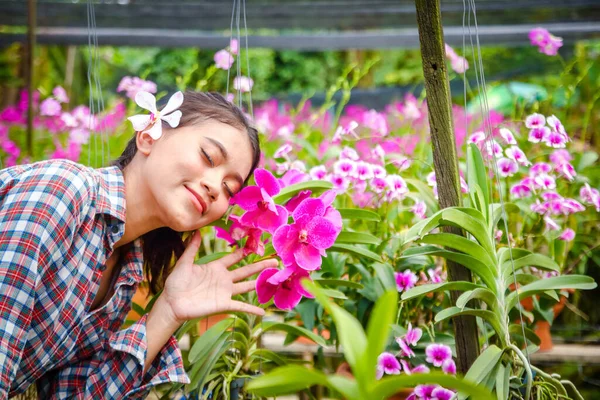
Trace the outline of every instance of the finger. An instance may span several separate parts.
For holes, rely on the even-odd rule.
[[[263,316],[266,312],[260,307],[252,305],[239,301],[232,300],[230,304],[229,310],[232,311],[236,311],[246,313],[255,314],[253,315]]]
[[[264,260],[260,262],[248,265],[231,271],[232,277],[232,281],[235,282],[245,279],[267,268],[273,268],[278,265],[278,261],[274,259],[270,259],[268,260]]]
[[[214,262],[221,266],[228,268],[242,260],[244,258],[243,249],[244,248],[239,248],[237,249],[231,253],[215,261]]]
[[[186,248],[180,258],[178,262],[184,262],[193,263],[194,260],[200,246],[201,242],[201,235],[199,230],[196,230],[189,241],[186,245]]]
[[[236,283],[233,286],[233,295],[243,294],[255,290],[256,284],[256,280],[251,280],[253,281],[247,281]]]

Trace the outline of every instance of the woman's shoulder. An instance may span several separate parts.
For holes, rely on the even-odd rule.
[[[76,204],[82,205],[93,196],[95,190],[94,169],[72,161],[63,159],[51,159],[28,164],[19,165],[0,170],[0,199],[4,205],[12,199],[17,201],[25,197],[46,203],[58,202],[72,205]]]

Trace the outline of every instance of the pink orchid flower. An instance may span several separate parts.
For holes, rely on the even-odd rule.
[[[376,374],[377,379],[381,379],[384,374],[391,374],[395,375],[400,374],[402,368],[399,362],[394,355],[388,352],[384,352],[378,356],[377,365],[377,376]]]
[[[338,212],[327,204],[320,198],[307,198],[300,203],[293,212],[294,224],[284,225],[278,228],[273,237],[273,246],[285,265],[291,265],[296,264],[303,269],[311,271],[319,269],[322,263],[321,257],[326,255],[325,250],[333,245],[341,229],[341,217]]]
[[[426,357],[427,355],[426,361],[432,364],[437,367],[441,367],[445,360],[452,359],[452,353],[450,347],[442,344],[434,344],[427,345],[426,352]]]
[[[256,290],[258,300],[261,304],[265,304],[273,298],[277,308],[284,310],[291,310],[299,303],[303,296],[310,298],[314,297],[303,288],[300,281],[305,278],[309,279],[309,273],[301,268],[291,267],[286,267],[283,271],[276,268],[270,268],[263,270],[257,279]]]
[[[247,212],[242,216],[241,223],[250,226],[273,233],[281,226],[287,222],[288,216],[287,210],[282,206],[274,204],[272,197],[280,192],[280,182],[270,172],[264,169],[257,169],[254,174],[257,185],[244,188],[239,194],[235,196],[235,203]]]

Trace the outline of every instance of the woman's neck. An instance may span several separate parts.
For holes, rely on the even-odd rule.
[[[125,209],[126,213],[124,234],[114,247],[117,248],[133,241],[146,233],[163,226],[156,212],[157,208],[149,190],[143,182],[141,171],[142,166],[139,158],[136,157],[125,167],[123,172],[125,185]]]

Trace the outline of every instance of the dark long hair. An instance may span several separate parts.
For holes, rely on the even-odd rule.
[[[252,167],[247,179],[252,175],[260,160],[261,155],[257,131],[250,123],[242,111],[218,93],[210,93],[186,91],[184,95],[184,100],[179,110],[183,113],[178,127],[198,125],[208,120],[214,120],[247,132],[251,144],[253,155]],[[144,234],[142,239],[145,273],[149,283],[150,293],[155,294],[161,290],[175,261],[179,258],[185,249],[182,238],[183,232],[179,232],[167,227],[162,227]],[[124,170],[137,153],[136,136],[134,135],[130,140],[119,158],[112,163]],[[172,129],[163,120],[163,130]]]

